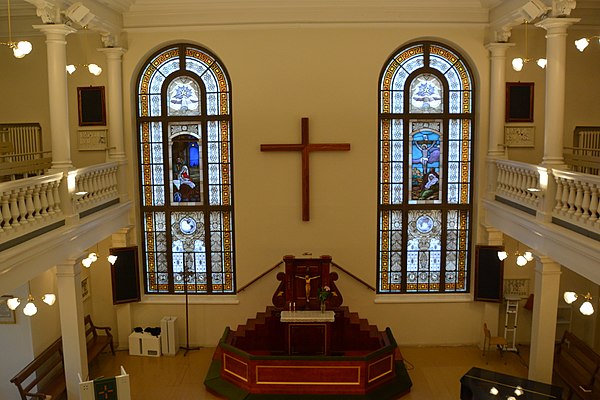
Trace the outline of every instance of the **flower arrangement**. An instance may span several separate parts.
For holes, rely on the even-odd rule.
[[[331,290],[329,286],[324,286],[318,289],[318,298],[322,304],[323,303],[332,295],[332,294]]]

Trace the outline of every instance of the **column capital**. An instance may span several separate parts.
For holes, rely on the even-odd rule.
[[[33,28],[38,30],[44,33],[48,38],[52,36],[59,36],[65,37],[69,34],[77,32],[77,29],[73,28],[70,26],[63,24],[45,24],[43,25],[33,25]]]
[[[505,56],[508,49],[515,46],[516,45],[515,43],[501,42],[491,42],[485,45],[485,46],[488,51],[490,51],[491,54],[494,58],[496,56],[501,57]]]
[[[550,34],[557,34],[566,33],[568,27],[580,21],[580,18],[546,18],[534,24],[536,27],[540,27],[546,30]]]
[[[534,255],[536,259],[535,272],[539,274],[546,275],[552,275],[561,274],[561,265],[550,257],[543,255],[538,255]]]
[[[117,47],[104,47],[106,48],[102,48],[98,49],[98,51],[104,53],[106,58],[109,59],[121,59],[122,56],[127,52],[127,48]]]

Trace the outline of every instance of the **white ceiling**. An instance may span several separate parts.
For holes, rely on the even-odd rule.
[[[36,14],[36,5],[52,5],[62,10],[79,1],[96,16],[89,25],[94,30],[117,33],[121,30],[154,29],[182,26],[188,27],[218,25],[265,24],[352,23],[418,23],[422,22],[445,23],[462,23],[492,25],[515,26],[520,22],[506,22],[523,20],[516,11],[529,2],[550,8],[553,0],[10,0],[13,30],[13,36],[31,31],[31,25],[44,23]],[[577,0],[577,6],[570,16],[583,18],[579,25],[600,26],[600,0]],[[7,0],[0,0],[0,37],[6,35],[6,20]]]

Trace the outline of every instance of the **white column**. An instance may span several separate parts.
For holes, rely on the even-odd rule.
[[[80,400],[79,389],[79,379],[78,374],[85,380],[88,376],[88,366],[84,320],[84,315],[81,285],[81,263],[71,260],[73,262],[57,265],[57,282],[63,352],[65,374],[67,386],[67,396],[69,400]]]
[[[535,271],[534,302],[532,320],[531,345],[528,379],[550,384],[552,380],[552,375],[556,329],[557,313],[561,268],[560,264],[545,256],[540,256],[536,261]]]
[[[49,91],[50,129],[52,149],[52,169],[66,170],[72,168],[70,139],[68,104],[67,78],[66,65],[66,35],[77,31],[75,29],[63,24],[48,24],[44,25],[35,25],[34,28],[46,34],[48,79]]]
[[[534,25],[546,29],[546,56],[547,60],[546,73],[545,116],[544,148],[543,165],[556,167],[564,165],[563,148],[565,101],[566,46],[567,28],[580,20],[575,18],[546,18]]]
[[[508,48],[515,46],[515,43],[491,43],[485,46],[490,52],[490,97],[489,122],[487,164],[487,186],[486,195],[490,198],[494,196],[497,178],[496,159],[506,159],[506,150],[504,146],[504,132],[505,112],[506,104],[505,100],[506,76],[506,55]]]
[[[126,49],[120,48],[103,48],[98,50],[104,53],[107,60],[108,100],[107,98],[108,108],[109,152],[109,161],[125,159],[123,131],[122,71],[122,56],[126,51]]]
[[[124,149],[123,109],[122,64],[122,56],[126,51],[126,49],[115,47],[98,49],[104,53],[107,60],[108,88],[108,122],[109,148],[107,162],[114,161],[118,162],[118,189],[121,201],[125,201],[128,197],[127,190],[127,162]]]

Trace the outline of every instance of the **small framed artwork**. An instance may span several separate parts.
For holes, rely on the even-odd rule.
[[[533,122],[534,89],[534,82],[506,82],[506,99],[505,122]]]
[[[91,293],[90,292],[89,277],[84,277],[81,282],[82,294],[82,299],[83,301],[87,300],[90,296]]]
[[[79,126],[106,126],[105,90],[104,86],[91,86],[87,87],[77,87],[78,99]]]
[[[6,301],[13,296],[2,296],[0,299],[0,324],[15,324],[16,322],[15,312],[9,308]]]
[[[505,126],[505,142],[504,142],[507,147],[534,147],[535,130],[535,126]]]

